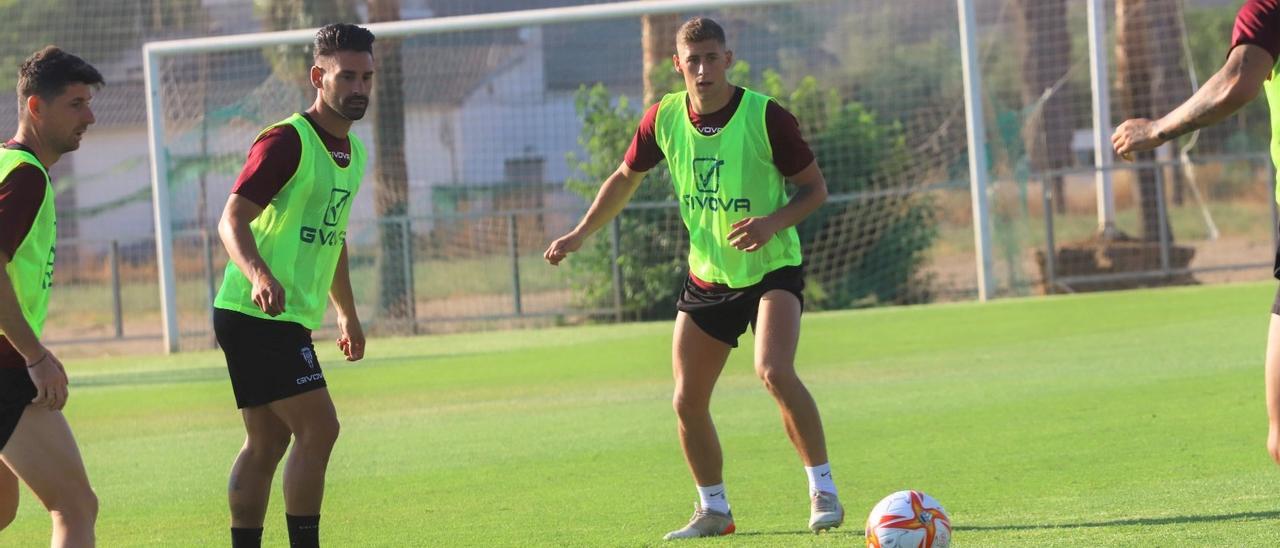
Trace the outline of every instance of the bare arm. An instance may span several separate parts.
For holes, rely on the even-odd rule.
[[[579,249],[583,241],[618,215],[629,201],[647,172],[636,172],[624,163],[605,180],[592,204],[578,225],[566,235],[552,242],[544,254],[544,258],[552,265],[556,265],[569,254]]]
[[[365,340],[355,304],[350,278],[347,246],[344,242],[339,256],[329,294],[330,299],[337,312],[337,319],[340,335],[336,342],[339,348],[345,355],[348,361],[359,361],[363,356]]]
[[[15,289],[7,272],[2,266],[8,264],[12,259],[0,251],[0,329],[4,331],[4,336],[24,358],[28,373],[37,389],[37,396],[31,403],[60,411],[68,399],[67,379],[63,365],[53,353],[41,344],[22,313]]]
[[[268,315],[275,316],[285,311],[285,291],[273,275],[258,249],[249,225],[264,210],[252,201],[237,194],[231,194],[219,222],[218,231],[229,257],[253,285],[253,302]]]
[[[4,335],[14,347],[24,358],[28,365],[43,357],[46,351],[38,339],[23,315],[12,281],[7,272],[4,268],[0,268],[0,330],[3,330]],[[8,264],[11,258],[0,251],[0,264]]]
[[[1263,84],[1271,73],[1275,60],[1265,49],[1251,44],[1242,44],[1231,50],[1226,62],[1193,96],[1169,113],[1158,120],[1136,119],[1127,120],[1118,127],[1112,137],[1113,147],[1118,154],[1127,159],[1132,153],[1151,150],[1170,140],[1218,122],[1243,107],[1256,97]]]
[[[728,236],[729,241],[735,248],[748,252],[756,251],[767,243],[777,232],[800,223],[824,203],[828,195],[825,179],[815,160],[798,173],[787,179],[798,188],[796,192],[785,206],[764,217],[754,217],[743,219],[734,224],[734,229]]]
[[[344,242],[339,256],[329,294],[330,299],[336,310],[339,317],[358,318],[352,288],[350,280],[347,246]]]

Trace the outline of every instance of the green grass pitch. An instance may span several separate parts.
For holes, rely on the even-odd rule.
[[[812,314],[805,317],[798,368],[822,409],[835,475],[849,516],[843,529],[816,537],[805,530],[808,508],[803,468],[783,432],[776,407],[752,374],[749,335],[726,369],[712,405],[726,455],[726,482],[739,528],[733,537],[688,543],[711,546],[849,546],[861,543],[862,521],[875,502],[895,489],[918,488],[941,500],[953,517],[955,546],[1273,546],[1280,543],[1280,470],[1266,458],[1262,361],[1272,283]],[[330,546],[648,546],[687,520],[696,495],[679,449],[670,402],[670,323],[663,323],[373,340],[361,365],[343,363],[327,340],[317,344],[344,427],[329,470],[321,538]],[[219,353],[164,357],[68,361],[73,387],[68,413],[101,503],[98,533],[101,546],[228,546],[225,476],[244,436]],[[0,538],[5,547],[47,544],[48,516],[25,487],[18,519]],[[264,540],[268,546],[287,546],[278,473]]]

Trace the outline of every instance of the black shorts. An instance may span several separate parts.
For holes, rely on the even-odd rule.
[[[217,340],[225,355],[237,407],[242,409],[261,405],[327,386],[312,342],[311,331],[298,323],[263,319],[229,310],[214,308],[214,328]]]
[[[26,408],[37,395],[37,390],[25,368],[0,368],[0,451],[4,448],[16,427]]]
[[[745,288],[709,291],[694,284],[691,278],[686,277],[683,288],[677,302],[677,310],[687,313],[695,324],[712,337],[736,348],[738,344],[738,339],[746,330],[749,325],[754,332],[760,299],[766,292],[777,289],[788,291],[798,298],[803,309],[804,274],[802,266],[787,266],[770,272],[758,283]]]

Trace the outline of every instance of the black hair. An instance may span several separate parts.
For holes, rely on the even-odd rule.
[[[314,42],[314,57],[331,56],[340,51],[347,51],[373,53],[372,47],[375,37],[369,30],[353,24],[335,23],[320,28],[316,34]]]
[[[34,96],[38,96],[45,100],[50,100],[62,93],[68,85],[79,83],[97,87],[104,85],[103,77],[97,69],[79,57],[54,46],[50,45],[34,53],[20,65],[17,82],[17,89],[20,105],[25,104],[25,99]]]

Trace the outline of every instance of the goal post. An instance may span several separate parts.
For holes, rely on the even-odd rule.
[[[648,0],[364,24],[381,40],[396,39],[403,78],[398,114],[371,100],[371,117],[352,127],[370,150],[364,189],[354,202],[347,238],[361,318],[389,331],[410,332],[557,324],[582,318],[657,319],[668,317],[689,246],[679,210],[695,200],[674,196],[666,163],[658,164],[621,216],[561,269],[540,266],[541,249],[578,220],[602,180],[617,167],[645,108],[664,92],[684,88],[653,43],[674,46],[675,18],[705,13],[725,25],[734,59],[728,79],[775,97],[797,120],[827,179],[830,196],[825,206],[797,226],[806,260],[806,306],[820,310],[995,295],[989,216],[984,161],[966,151],[987,146],[980,124],[966,140],[965,130],[981,119],[981,70],[965,62],[967,87],[961,84],[961,41],[975,58],[980,39],[969,0],[948,3],[914,0],[910,7],[873,0]],[[305,81],[303,46],[313,41],[315,28],[146,43],[143,58],[155,237],[164,349],[176,353],[186,337],[209,334],[208,305],[225,257],[211,226],[258,130],[310,105],[315,93]],[[378,176],[404,177],[410,195],[391,213],[378,198]],[[402,136],[387,138],[376,121],[385,115],[404,122]],[[733,203],[708,188],[696,197],[703,208]],[[394,290],[411,299],[408,311],[384,307]],[[402,159],[402,169],[377,160],[383,151]],[[972,244],[950,236],[973,232]]]
[[[179,351],[180,332],[177,308],[177,292],[173,256],[174,252],[170,210],[168,154],[165,147],[164,108],[158,64],[165,58],[183,54],[211,53],[277,45],[298,45],[311,43],[317,28],[225,36],[148,42],[143,46],[145,91],[147,106],[153,204],[164,348],[170,353]],[[789,4],[799,0],[643,0],[610,4],[580,6],[363,24],[378,37],[383,38],[558,23],[751,6]]]

